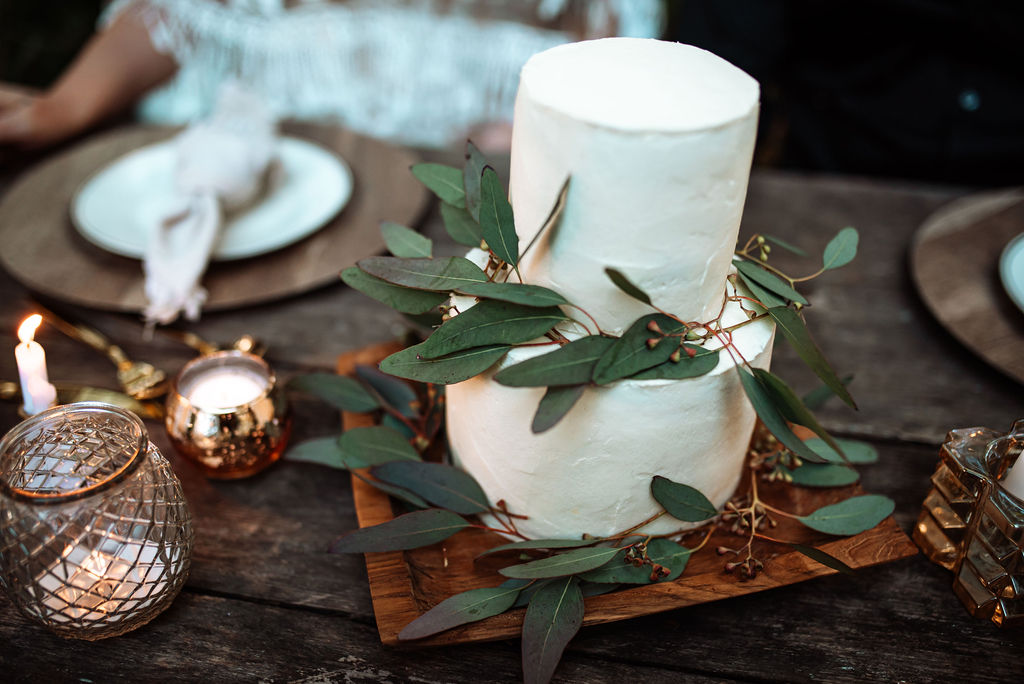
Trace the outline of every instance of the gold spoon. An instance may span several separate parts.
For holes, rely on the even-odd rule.
[[[121,392],[108,389],[69,384],[56,384],[58,404],[67,404],[85,401],[99,401],[115,405],[133,412],[143,418],[162,419],[164,415],[164,407],[162,403],[149,401],[139,401]],[[21,402],[22,397],[19,384],[11,381],[0,381],[0,400]],[[27,417],[20,406],[19,413],[23,417]]]

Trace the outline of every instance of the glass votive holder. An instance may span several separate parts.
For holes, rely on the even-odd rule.
[[[222,479],[242,478],[257,473],[278,460],[285,450],[292,426],[286,398],[269,365],[260,357],[243,351],[229,350],[198,357],[185,365],[174,380],[166,402],[165,426],[173,445],[185,457],[197,465],[208,477]]]
[[[57,406],[21,422],[0,441],[0,581],[15,604],[26,615],[62,636],[92,640],[119,635],[145,624],[169,606],[184,584],[190,566],[193,536],[190,513],[179,482],[168,463],[152,443],[140,418],[123,409],[96,401]]]

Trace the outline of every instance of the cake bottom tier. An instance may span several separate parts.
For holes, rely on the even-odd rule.
[[[724,506],[739,482],[757,414],[743,392],[737,368],[729,354],[722,351],[717,368],[704,376],[681,380],[621,380],[602,387],[588,387],[577,403],[556,426],[539,435],[531,432],[531,422],[545,388],[510,388],[493,381],[495,372],[539,353],[537,348],[516,348],[488,372],[447,388],[447,432],[454,461],[478,480],[492,504],[503,499],[510,512],[529,517],[516,523],[520,532],[531,538],[578,538],[583,534],[610,536],[643,522],[661,509],[650,493],[651,480],[656,474],[697,488],[718,508]],[[775,326],[760,319],[733,332],[733,344],[754,367],[769,368]],[[680,521],[664,516],[641,529],[649,534],[665,534],[686,527]],[[722,321],[726,325],[746,318],[736,304],[730,304]]]

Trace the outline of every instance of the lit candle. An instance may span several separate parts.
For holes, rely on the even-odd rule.
[[[1017,461],[1008,471],[1000,483],[1005,490],[1020,499],[1024,500],[1024,453],[1017,457]]]
[[[241,368],[229,366],[222,366],[205,371],[202,375],[198,375],[182,393],[193,406],[207,411],[236,408],[256,400],[267,390],[268,382],[265,377]]]
[[[48,380],[45,353],[41,345],[33,340],[34,333],[42,321],[42,316],[35,314],[23,321],[18,330],[18,336],[21,341],[15,351],[21,386],[24,412],[33,415],[54,406],[56,397],[56,389]]]

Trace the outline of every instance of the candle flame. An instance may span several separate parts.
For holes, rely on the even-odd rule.
[[[18,336],[22,343],[26,343],[32,341],[36,330],[42,322],[42,316],[38,314],[33,314],[24,320],[18,328]]]

